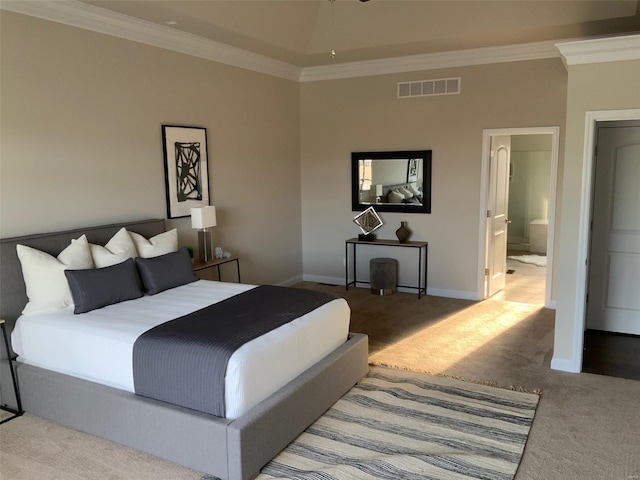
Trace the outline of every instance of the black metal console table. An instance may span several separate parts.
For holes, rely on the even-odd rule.
[[[0,327],[2,331],[2,334],[6,351],[13,385],[14,393],[17,405],[17,409],[12,408],[5,404],[0,405],[0,409],[13,414],[13,415],[0,421],[0,425],[24,414],[22,407],[21,398],[13,363],[14,359],[11,355],[11,351],[4,319],[0,319]]]
[[[358,283],[369,284],[369,282],[357,280],[357,260],[356,251],[358,245],[369,245],[395,247],[412,248],[418,250],[418,271],[417,275],[418,279],[417,286],[411,285],[398,285],[398,287],[417,290],[419,300],[423,294],[426,295],[427,285],[428,242],[409,241],[405,243],[401,243],[396,240],[384,240],[362,241],[357,238],[352,238],[345,241],[345,280],[346,290],[352,285],[356,288]],[[349,245],[352,245],[353,273],[353,281],[349,282]],[[423,259],[423,251],[424,253],[424,262]]]

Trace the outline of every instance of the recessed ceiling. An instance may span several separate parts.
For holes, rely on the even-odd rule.
[[[186,0],[82,0],[88,4],[240,48],[302,67],[429,53],[553,40],[560,40],[638,32],[640,28],[640,2],[636,0],[558,0],[554,1],[520,0],[503,1],[489,0],[456,1],[448,0],[371,0],[365,3],[355,0],[302,0],[297,1],[269,0],[192,1]],[[335,60],[328,55],[332,48],[337,52]]]

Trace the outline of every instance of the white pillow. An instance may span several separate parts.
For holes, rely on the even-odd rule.
[[[178,250],[178,241],[177,228],[169,231],[159,234],[149,239],[147,239],[141,235],[133,232],[129,232],[130,236],[134,243],[139,257],[144,258],[150,258],[174,252]]]
[[[29,300],[22,313],[27,314],[41,313],[63,309],[74,304],[64,272],[67,269],[89,269],[93,267],[91,252],[86,236],[82,235],[79,239],[73,242],[59,254],[57,258],[34,248],[17,244],[17,253],[21,263],[26,290]]]
[[[135,258],[137,254],[136,246],[128,231],[123,227],[113,236],[105,246],[90,244],[91,253],[95,268],[101,268],[121,263],[130,258]]]
[[[420,190],[415,187],[417,186],[413,183],[412,182],[409,186],[408,190],[414,194],[416,196],[420,196],[421,194]]]
[[[387,202],[390,203],[401,203],[404,199],[404,195],[397,191],[398,190],[394,190],[390,192],[389,193],[387,197]]]
[[[406,188],[402,187],[399,188],[400,193],[404,195],[405,199],[409,199],[413,197],[414,195],[411,191]]]

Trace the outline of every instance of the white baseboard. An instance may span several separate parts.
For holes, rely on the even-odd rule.
[[[318,283],[334,285],[343,286],[345,285],[345,281],[344,277],[342,278],[333,277],[329,277],[314,275],[303,274],[303,280],[305,281]]]
[[[575,360],[571,359],[566,359],[553,357],[551,363],[551,369],[573,373],[581,373],[581,366],[576,364]]]
[[[450,290],[446,289],[428,288],[427,291],[428,295],[450,298],[478,301],[483,300],[478,294],[477,292],[465,291]]]
[[[477,292],[472,292],[431,288],[427,288],[427,293],[428,295],[459,299],[480,301],[482,299],[478,297]],[[305,281],[334,285],[345,286],[345,278],[329,277],[305,274],[302,279]],[[416,289],[404,288],[400,287],[397,291],[407,293],[417,293]]]
[[[303,281],[303,277],[302,275],[298,275],[296,276],[291,278],[283,281],[276,284],[276,286],[284,286],[286,287],[294,285],[299,283]]]
[[[557,309],[556,304],[557,306],[557,302],[554,299],[547,304],[545,304],[545,308],[555,310]]]

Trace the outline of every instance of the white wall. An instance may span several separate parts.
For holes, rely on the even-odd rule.
[[[548,220],[547,212],[550,200],[551,153],[551,145],[552,135],[513,135],[511,139],[511,166],[509,192],[509,218],[511,222],[508,229],[509,243],[529,243],[530,235],[530,222],[537,219]]]
[[[299,154],[299,87],[296,83],[113,37],[13,13],[1,11],[1,65],[0,236],[5,237],[153,217],[164,218],[166,213],[161,124],[171,124],[207,127],[211,198],[218,211],[218,225],[214,230],[214,243],[240,255],[243,280],[252,283],[276,283],[301,278],[301,212]],[[181,244],[196,246],[196,236],[187,217],[168,222],[179,229]]]
[[[566,98],[566,72],[560,59],[552,59],[340,80],[306,83],[301,86],[301,122],[303,253],[305,278],[344,283],[344,241],[359,232],[352,222],[351,199],[350,156],[351,151],[403,150],[432,149],[433,155],[432,211],[431,215],[391,213],[380,214],[387,225],[377,232],[379,238],[393,238],[401,220],[407,220],[414,233],[412,239],[429,241],[429,285],[431,293],[477,299],[477,284],[479,213],[483,129],[564,125]],[[396,82],[462,76],[462,93],[458,95],[396,99]]]

